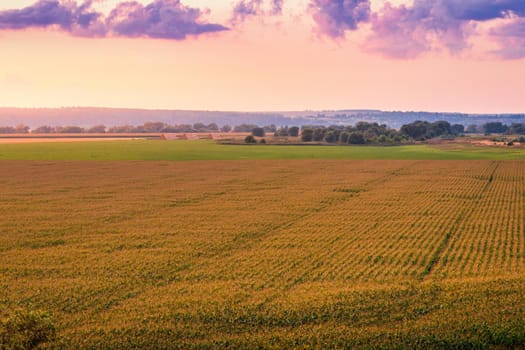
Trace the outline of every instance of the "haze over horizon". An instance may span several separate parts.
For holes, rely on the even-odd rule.
[[[491,1],[487,0],[417,0],[413,1],[337,0],[234,0],[221,2],[208,0],[146,0],[131,2],[116,0],[83,1],[65,0],[3,0],[0,6],[0,42],[3,48],[0,63],[0,107],[44,107],[94,106],[120,108],[232,111],[286,111],[364,109],[474,113],[525,113],[525,100],[522,96],[522,84],[525,78],[525,2],[518,0]]]

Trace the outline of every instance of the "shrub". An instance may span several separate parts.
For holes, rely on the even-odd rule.
[[[49,342],[54,340],[56,336],[56,329],[53,321],[49,313],[39,310],[35,311],[19,310],[0,324],[0,349],[32,349],[43,343]]]
[[[246,135],[245,141],[244,139],[245,143],[249,144],[253,144],[257,142],[255,138],[254,139],[253,135],[248,135],[247,137]]]

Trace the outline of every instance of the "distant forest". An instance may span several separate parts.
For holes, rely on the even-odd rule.
[[[347,144],[398,144],[416,141],[423,141],[437,137],[452,138],[468,133],[499,134],[525,135],[525,123],[513,123],[510,127],[500,122],[493,122],[487,123],[481,126],[470,125],[466,128],[460,124],[451,124],[446,121],[438,121],[434,122],[422,121],[415,121],[415,122],[403,125],[399,130],[390,128],[385,125],[380,125],[376,123],[359,122],[354,126],[333,126],[329,127],[317,126],[303,126],[300,134],[302,142],[321,142]],[[297,136],[295,128],[284,127],[277,130],[274,135],[277,136]],[[254,129],[253,136],[264,136],[259,130]]]
[[[432,122],[420,120],[405,124],[398,129],[391,128],[384,124],[373,123],[361,121],[353,125],[334,125],[330,126],[316,125],[292,126],[278,127],[274,125],[260,126],[253,124],[242,124],[234,126],[226,125],[219,126],[215,123],[206,124],[202,123],[170,125],[162,122],[147,122],[138,126],[127,125],[110,127],[103,125],[98,125],[86,128],[78,126],[42,126],[31,129],[28,125],[21,124],[14,126],[0,126],[0,134],[38,134],[61,133],[73,134],[90,133],[212,133],[220,132],[225,133],[233,132],[242,133],[251,133],[250,137],[245,138],[247,143],[256,143],[255,137],[264,137],[268,134],[278,137],[300,137],[301,142],[319,142],[349,144],[399,144],[430,139],[437,137],[453,138],[466,133],[525,135],[525,123],[513,123],[509,126],[500,122],[489,122],[479,126],[473,125],[451,124],[444,120]]]

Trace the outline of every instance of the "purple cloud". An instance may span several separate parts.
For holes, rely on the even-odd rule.
[[[277,15],[282,14],[283,2],[283,0],[272,0],[271,5],[271,14],[273,15]]]
[[[283,0],[273,0],[269,1],[268,10],[265,9],[265,0],[241,0],[234,5],[232,14],[231,23],[237,23],[242,22],[248,18],[253,16],[274,15],[278,15],[282,14]]]
[[[475,23],[500,18],[507,18],[525,15],[525,0],[465,0],[461,1],[453,0],[415,0],[413,4],[409,6],[404,5],[396,6],[387,3],[381,11],[371,16],[372,34],[363,46],[370,51],[378,51],[389,57],[400,58],[412,58],[441,46],[453,53],[459,53],[468,46],[468,38],[474,31]]]
[[[371,20],[373,33],[367,40],[364,46],[368,50],[380,52],[387,56],[395,58],[413,58],[426,51],[432,50],[437,45],[442,45],[452,52],[456,54],[468,46],[467,39],[471,26],[469,22],[460,20],[450,16],[449,9],[438,1],[420,1],[416,0],[413,6],[402,5],[395,7],[387,3],[379,14],[373,14]]]
[[[47,27],[55,24],[64,30],[68,30],[77,25],[83,27],[89,27],[89,25],[100,17],[100,14],[88,11],[91,5],[91,1],[86,2],[80,6],[70,2],[62,3],[57,0],[41,0],[32,5],[19,10],[8,10],[0,12],[0,29],[24,29],[30,27]]]
[[[370,15],[371,7],[370,0],[311,0],[309,7],[312,13],[313,18],[317,25],[318,31],[322,34],[334,38],[344,38],[346,30],[356,30],[360,22],[368,22]]]
[[[178,0],[156,0],[145,6],[135,1],[122,2],[115,7],[107,18],[102,14],[91,9],[92,0],[85,1],[79,6],[75,1],[45,0],[39,0],[33,5],[17,10],[0,11],[0,29],[20,30],[28,28],[56,26],[73,35],[91,37],[113,35],[128,37],[144,37],[183,40],[189,35],[193,35],[228,30],[228,28],[219,24],[200,22],[203,12],[199,9],[185,6]]]
[[[505,18],[512,14],[520,16],[525,15],[525,1],[519,0],[464,0],[460,1],[454,0],[443,0],[441,5],[447,8],[447,12],[456,19],[463,20],[484,21],[497,18]]]
[[[232,22],[239,22],[244,21],[248,17],[262,15],[262,0],[241,0],[235,5],[233,9]]]
[[[107,24],[111,31],[121,36],[132,37],[146,36],[153,38],[159,38],[180,40],[184,39],[189,35],[197,35],[205,33],[222,31],[228,29],[220,24],[199,23],[199,19],[203,14],[201,10],[182,5],[179,0],[157,0],[146,6],[135,1],[119,3],[116,8],[112,10],[107,20]]]
[[[403,58],[414,57],[429,49],[426,36],[426,31],[421,29],[417,24],[417,18],[413,12],[405,6],[394,7],[387,3],[383,9],[381,15],[373,14],[372,19],[372,26],[373,34],[369,37],[364,45],[365,49],[372,51],[378,51],[389,57],[398,58]]]
[[[525,18],[515,18],[510,23],[506,23],[492,29],[490,32],[491,37],[500,45],[500,49],[494,52],[506,59],[516,59],[525,58]]]

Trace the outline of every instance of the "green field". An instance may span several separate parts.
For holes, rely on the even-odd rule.
[[[446,160],[479,159],[525,159],[525,149],[513,148],[469,146],[442,147],[423,145],[397,146],[386,147],[376,146],[296,146],[262,145],[245,146],[241,145],[219,145],[212,141],[173,141],[133,140],[131,141],[103,141],[54,143],[0,144],[0,159],[9,160],[227,160],[250,159],[407,159],[422,160],[427,159]]]
[[[445,149],[426,146],[386,147],[222,146],[209,142],[118,141],[19,145],[0,145],[1,160],[0,175],[0,349],[24,349],[52,334],[42,347],[56,349],[117,349],[144,348],[167,349],[306,349],[525,349],[525,163],[519,150],[502,148]]]

